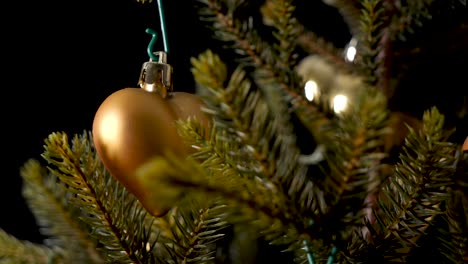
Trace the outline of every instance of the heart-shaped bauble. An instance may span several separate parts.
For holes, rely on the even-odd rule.
[[[105,166],[111,174],[115,178],[133,194],[152,215],[159,216],[166,214],[169,209],[173,207],[177,194],[165,201],[154,201],[148,198],[151,192],[158,191],[148,189],[135,178],[135,171],[153,157],[165,155],[168,151],[180,157],[186,157],[190,150],[183,142],[177,131],[175,122],[179,119],[185,119],[193,115],[203,123],[209,125],[209,120],[200,109],[203,103],[197,96],[186,93],[173,93],[164,100],[160,95],[137,88],[125,88],[114,93],[107,97],[97,110],[93,123],[93,140],[97,153]]]

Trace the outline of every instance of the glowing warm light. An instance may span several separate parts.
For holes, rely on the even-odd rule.
[[[355,58],[357,51],[355,47],[353,46],[349,46],[346,51],[345,57],[346,55],[346,60],[349,62],[353,62]]]
[[[101,134],[102,139],[105,139],[105,141],[110,142],[115,142],[119,141],[119,136],[118,134],[120,122],[119,121],[119,117],[114,114],[110,114],[105,116],[101,124],[101,130],[102,136]]]
[[[338,94],[340,95],[336,95],[333,99],[333,108],[335,112],[335,113],[339,113],[345,110],[347,106],[348,102],[348,98],[344,95]]]
[[[307,100],[311,101],[315,98],[318,93],[318,86],[316,82],[312,80],[308,80],[310,81],[307,81],[304,88],[305,90],[305,95],[307,99]]]
[[[357,39],[353,37],[348,44],[345,49],[344,53],[344,57],[347,62],[352,62],[355,60],[357,52],[357,48],[356,48],[358,43]]]

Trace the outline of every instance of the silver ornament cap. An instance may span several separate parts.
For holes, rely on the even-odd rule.
[[[168,92],[172,92],[173,88],[172,75],[173,69],[171,65],[167,63],[167,54],[162,51],[154,52],[154,54],[158,59],[156,62],[151,59],[143,64],[140,75],[138,85],[143,89],[149,92],[155,92],[159,94],[162,98],[166,98]]]

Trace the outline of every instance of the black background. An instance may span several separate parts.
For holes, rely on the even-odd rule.
[[[3,1],[1,5],[2,19],[1,43],[2,47],[1,94],[1,140],[0,227],[18,238],[38,242],[42,239],[32,216],[21,195],[21,179],[18,170],[27,159],[34,158],[41,160],[44,139],[52,132],[63,131],[70,135],[91,129],[93,117],[100,103],[114,91],[127,87],[136,87],[142,64],[148,60],[146,50],[151,36],[144,32],[149,27],[160,31],[157,2],[142,4],[134,0],[30,1],[21,1]],[[220,44],[213,40],[211,33],[199,19],[195,6],[196,1],[166,0],[164,4],[170,51],[168,61],[174,68],[174,85],[176,90],[194,92],[194,84],[190,70],[190,57],[196,56],[207,48],[220,48]],[[302,9],[298,12],[312,12],[310,16],[305,14],[312,29],[342,46],[350,37],[341,18],[335,10],[318,1],[307,1],[312,9]],[[157,51],[164,48],[160,37],[156,45]]]

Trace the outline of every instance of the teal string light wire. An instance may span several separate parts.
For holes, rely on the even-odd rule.
[[[167,33],[165,21],[164,9],[163,7],[162,0],[157,0],[158,7],[159,13],[160,21],[162,36],[163,40],[164,50],[166,53],[169,53],[168,41],[167,37]]]
[[[335,261],[336,255],[338,252],[338,250],[336,246],[335,245],[332,249],[330,254],[327,260],[327,264],[333,264]]]
[[[304,240],[303,242],[305,249],[307,253],[307,260],[309,264],[316,264],[315,258],[314,257],[311,251],[309,244],[307,240]]]
[[[305,251],[306,249],[307,255],[307,260],[308,264],[316,264],[316,261],[314,257],[309,244],[307,240],[306,240],[303,241]],[[331,251],[330,255],[329,255],[327,260],[327,264],[333,264],[335,261],[336,255],[338,252],[338,250],[336,246],[334,246]]]
[[[158,0],[157,2],[158,4],[158,8],[160,20],[161,31],[163,40],[164,50],[165,54],[169,53],[169,51],[167,33],[165,22],[164,10],[162,2],[162,0]],[[152,37],[149,44],[147,48],[147,53],[151,60],[156,61],[158,60],[158,58],[154,53],[154,49],[155,43],[157,39],[157,32],[150,28],[147,28],[145,32],[153,36]]]

